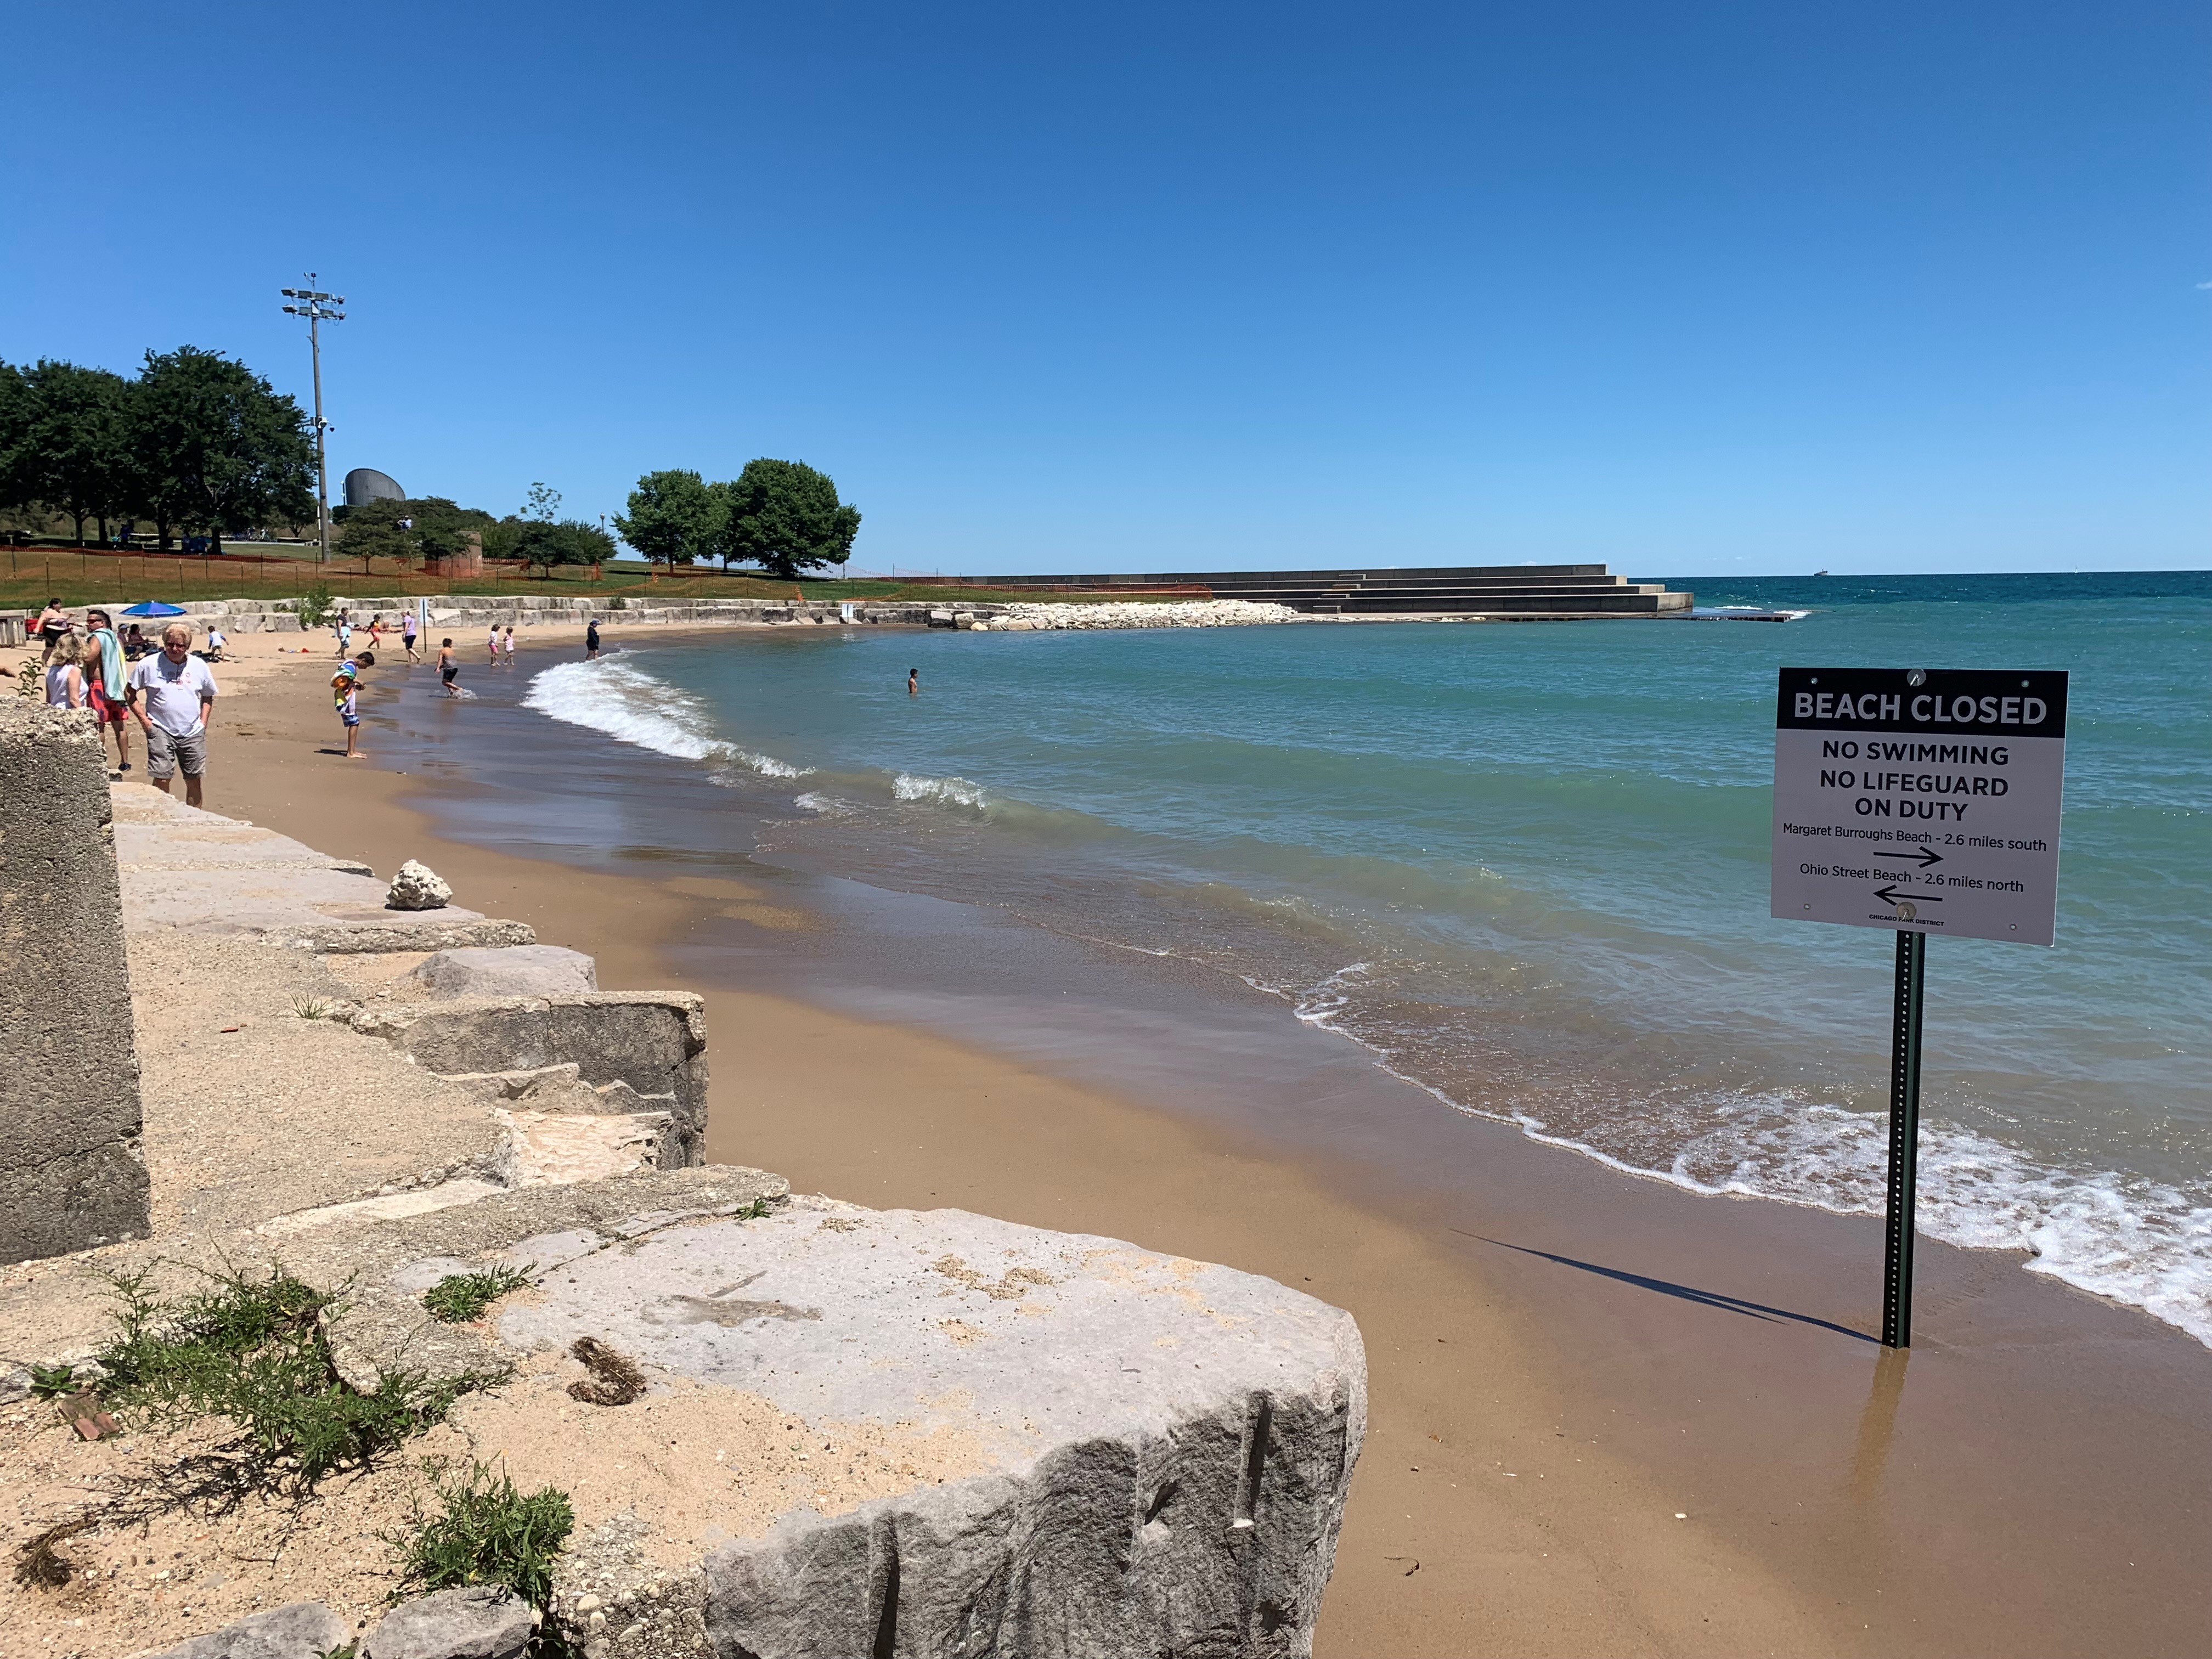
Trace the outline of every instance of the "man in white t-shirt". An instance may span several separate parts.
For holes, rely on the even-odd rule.
[[[177,770],[185,774],[186,805],[195,807],[201,805],[206,753],[206,725],[218,690],[206,662],[190,654],[191,632],[183,624],[173,623],[163,630],[161,650],[141,659],[131,672],[130,684],[137,695],[130,706],[147,736],[149,780],[166,793]]]

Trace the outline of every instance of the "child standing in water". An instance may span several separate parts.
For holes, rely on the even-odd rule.
[[[458,662],[454,653],[453,638],[447,637],[442,640],[437,659],[437,665],[445,694],[449,697],[457,697],[459,694],[456,686],[459,670]]]
[[[908,689],[910,696],[917,696],[919,691],[918,668],[910,669]]]
[[[335,711],[342,720],[346,737],[345,758],[365,758],[356,749],[357,733],[360,720],[357,704],[358,677],[356,664],[350,660],[343,664],[332,680]]]
[[[506,662],[510,668],[514,665],[514,653],[516,649],[514,626],[509,624],[505,626],[501,643],[501,648]]]

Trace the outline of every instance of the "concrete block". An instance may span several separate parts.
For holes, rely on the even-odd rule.
[[[662,1167],[674,1115],[665,1111],[599,1115],[496,1109],[493,1114],[504,1133],[496,1157],[495,1171],[502,1184],[510,1188],[600,1180]]]
[[[402,1604],[386,1615],[361,1644],[362,1659],[520,1659],[536,1632],[539,1616],[530,1605],[502,1588],[477,1586],[442,1590]]]
[[[198,1637],[155,1656],[151,1659],[319,1659],[345,1644],[352,1632],[344,1620],[324,1602],[308,1601],[288,1605],[252,1615],[214,1632]]]
[[[0,1262],[54,1255],[146,1236],[149,1182],[143,1161],[139,1080],[105,756],[90,716],[0,699],[0,1030],[7,1034],[0,1066]]]
[[[392,1042],[428,1069],[447,1075],[534,1070],[574,1061],[583,1081],[595,1087],[621,1082],[642,1097],[670,1096],[672,1121],[662,1167],[696,1165],[704,1157],[707,1064],[703,1001],[695,994],[672,992],[621,992],[538,998],[470,999],[362,1011],[351,1018],[354,1030]]]
[[[611,1656],[988,1654],[1117,1659],[1134,1654],[1306,1655],[1366,1417],[1364,1352],[1351,1316],[1269,1280],[1103,1238],[1051,1233],[957,1212],[828,1212],[798,1201],[768,1219],[691,1224],[570,1261],[498,1319],[502,1342],[544,1350],[589,1333],[639,1361],[649,1376],[741,1391],[805,1421],[938,1437],[970,1448],[966,1477],[927,1481],[841,1515],[798,1506],[761,1534],[699,1545],[695,1566],[678,1568],[614,1522],[575,1542],[556,1580],[555,1609],[565,1629]]]
[[[465,949],[437,952],[416,967],[410,976],[439,997],[564,995],[597,991],[595,961],[588,955],[556,946],[535,945],[504,950]]]

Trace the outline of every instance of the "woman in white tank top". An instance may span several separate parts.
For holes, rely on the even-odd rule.
[[[63,653],[58,655],[46,671],[46,692],[47,704],[52,708],[81,708],[88,707],[84,693],[84,677],[73,653],[64,647]]]

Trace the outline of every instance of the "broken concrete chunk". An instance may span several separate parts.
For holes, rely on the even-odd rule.
[[[1267,1279],[1103,1238],[1054,1234],[954,1211],[860,1212],[864,1225],[834,1229],[797,1204],[763,1219],[705,1221],[644,1236],[622,1249],[575,1260],[499,1317],[502,1341],[541,1349],[568,1346],[581,1328],[659,1376],[761,1395],[795,1418],[942,1436],[969,1448],[971,1474],[915,1486],[836,1516],[795,1506],[763,1536],[700,1546],[694,1566],[660,1561],[671,1639],[696,1618],[706,1644],[637,1651],[762,1655],[901,1653],[1304,1655],[1308,1650],[1366,1415],[1364,1352],[1350,1316]],[[607,1560],[557,1574],[556,1607],[569,1620],[623,1577]]]
[[[582,1080],[594,1088],[619,1080],[642,1097],[672,1096],[669,1149],[660,1156],[663,1167],[695,1164],[703,1158],[707,1071],[703,1003],[696,994],[671,992],[603,992],[558,997],[476,998],[374,1009],[352,1018],[355,1030],[389,1040],[428,1068],[447,1077],[538,1070],[574,1062]]]
[[[665,1110],[615,1115],[589,1115],[499,1109],[493,1115],[505,1130],[494,1166],[503,1185],[516,1188],[599,1180],[660,1167],[674,1116]]]
[[[453,887],[417,860],[406,860],[392,883],[386,901],[386,908],[416,912],[446,907],[453,896]]]
[[[503,1588],[478,1586],[439,1591],[399,1606],[383,1618],[361,1645],[362,1659],[520,1659],[536,1632],[540,1616],[529,1604]]]
[[[553,945],[532,945],[506,949],[465,949],[442,951],[424,960],[410,975],[437,997],[566,995],[598,990],[594,959],[582,953]]]
[[[148,1659],[319,1659],[347,1643],[351,1632],[344,1620],[324,1602],[309,1601],[290,1604],[251,1616],[209,1634],[199,1636]]]

